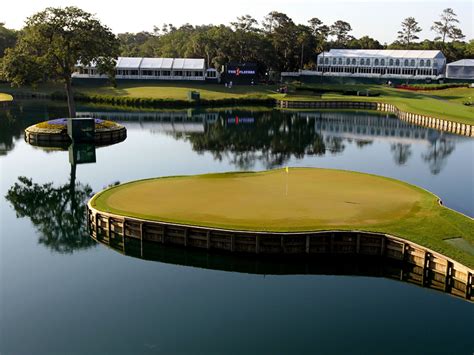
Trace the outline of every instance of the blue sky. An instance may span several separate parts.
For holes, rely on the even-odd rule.
[[[395,1],[357,0],[233,0],[218,1],[214,0],[160,0],[148,1],[138,0],[125,2],[114,0],[15,0],[9,2],[7,7],[3,7],[0,13],[0,22],[5,22],[8,27],[18,29],[22,27],[25,19],[32,14],[48,6],[65,6],[74,5],[97,15],[99,19],[116,33],[125,32],[151,31],[154,25],[160,25],[165,22],[180,25],[188,22],[192,24],[227,24],[239,15],[250,14],[259,21],[269,12],[274,10],[286,13],[297,23],[306,23],[309,18],[318,17],[325,23],[330,24],[339,19],[349,22],[353,29],[352,35],[357,36],[370,35],[383,43],[393,41],[403,19],[409,16],[414,16],[424,30],[419,37],[433,39],[434,33],[429,29],[445,7],[452,7],[458,15],[461,28],[468,39],[472,39],[474,35],[473,15],[474,11],[474,0],[463,0],[441,1],[436,0],[424,1],[399,0]]]

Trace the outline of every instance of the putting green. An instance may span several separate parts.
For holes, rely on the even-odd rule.
[[[474,256],[458,245],[474,245],[474,220],[466,216],[440,205],[437,197],[425,190],[394,179],[348,171],[307,168],[290,168],[288,173],[283,169],[259,172],[228,173],[169,177],[135,181],[112,187],[97,194],[90,200],[90,206],[98,211],[155,221],[238,230],[293,232],[325,230],[355,230],[387,233],[410,240],[451,257],[469,266],[474,266]],[[464,244],[453,244],[446,241],[453,238],[462,238]]]

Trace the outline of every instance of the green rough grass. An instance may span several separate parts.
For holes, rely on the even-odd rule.
[[[325,90],[322,96],[309,92],[294,92],[294,86],[289,84],[290,94],[276,94],[277,85],[236,86],[231,89],[226,88],[222,85],[199,83],[131,82],[119,82],[115,88],[110,85],[85,84],[75,85],[76,93],[99,97],[116,97],[154,99],[180,102],[187,101],[187,93],[191,90],[199,91],[203,100],[217,101],[228,99],[278,99],[298,101],[335,100],[353,100],[390,103],[395,105],[401,110],[467,124],[474,124],[474,106],[463,105],[464,102],[474,98],[474,89],[468,88],[455,88],[433,91],[411,91],[392,88],[381,85],[368,85],[364,84],[356,85],[304,85],[308,88]],[[0,84],[0,90],[13,93],[32,92],[49,94],[63,91],[62,85],[49,83],[33,88],[24,87],[12,89],[5,84]],[[354,91],[354,90],[379,92],[381,96],[373,97],[341,95],[341,91]]]
[[[411,91],[386,87],[379,85],[317,85],[309,87],[325,89],[326,93],[320,96],[316,95],[301,95],[297,94],[275,95],[276,98],[285,100],[296,101],[342,100],[343,101],[350,101],[355,100],[359,101],[382,102],[392,104],[396,106],[401,110],[413,113],[426,115],[441,119],[445,119],[461,123],[474,124],[474,107],[463,105],[464,102],[474,97],[474,89],[468,88],[455,88],[433,91]],[[380,96],[374,97],[343,95],[337,91],[343,90],[368,90],[380,92]]]
[[[470,267],[474,267],[474,256],[462,248],[444,241],[451,238],[462,238],[470,245],[474,245],[474,222],[471,218],[439,205],[437,197],[425,190],[393,179],[366,174],[338,170],[303,168],[291,168],[288,174],[283,170],[260,172],[212,174],[183,177],[171,177],[136,181],[107,189],[92,198],[91,206],[101,211],[151,220],[229,229],[288,232],[326,230],[358,230],[388,233],[412,241],[448,256]]]
[[[11,101],[13,100],[13,98],[10,94],[0,93],[0,102]]]

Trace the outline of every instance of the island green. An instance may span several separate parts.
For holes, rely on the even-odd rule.
[[[91,201],[91,207],[104,212],[148,220],[235,230],[294,232],[326,230],[350,230],[383,232],[409,240],[444,254],[470,267],[474,266],[474,255],[459,243],[449,243],[445,240],[461,237],[469,246],[474,244],[474,220],[441,205],[437,196],[415,186],[394,179],[348,171],[307,168],[290,168],[287,174],[286,169],[257,172],[229,173],[170,177],[135,181],[110,188],[95,195]]]

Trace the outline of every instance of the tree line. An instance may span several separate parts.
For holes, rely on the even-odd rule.
[[[383,44],[369,36],[357,38],[351,35],[352,27],[347,21],[338,20],[331,24],[326,24],[316,17],[309,19],[306,24],[297,24],[287,15],[281,12],[272,11],[260,22],[249,15],[240,16],[228,25],[197,25],[185,24],[177,28],[172,24],[165,24],[159,27],[155,26],[152,32],[124,33],[118,34],[120,56],[169,57],[194,57],[205,58],[207,66],[218,69],[227,62],[255,62],[259,64],[259,68],[262,73],[269,70],[280,71],[294,71],[300,69],[315,69],[317,54],[331,48],[366,49],[433,49],[442,50],[450,61],[474,57],[474,40],[464,41],[465,37],[458,25],[459,21],[453,9],[447,8],[441,14],[439,20],[433,22],[431,29],[437,34],[434,40],[427,39],[420,41],[418,35],[422,30],[414,17],[409,17],[403,20],[395,42],[388,44]],[[4,54],[6,49],[14,46],[18,38],[22,36],[22,30],[16,31],[8,29],[0,22],[0,59]]]
[[[357,38],[351,35],[352,27],[349,23],[342,20],[336,21],[332,24],[326,24],[316,17],[312,18],[305,24],[297,24],[286,14],[274,11],[269,13],[260,23],[249,15],[240,16],[228,25],[201,25],[195,26],[188,24],[179,27],[169,24],[154,28],[153,32],[123,33],[118,35],[120,42],[120,52],[122,56],[167,57],[198,57],[205,58],[208,66],[218,68],[228,62],[257,62],[261,70],[290,71],[315,68],[317,55],[321,52],[333,48],[362,49],[430,49],[443,50],[449,62],[464,58],[474,57],[474,40],[464,41],[465,37],[458,26],[459,22],[453,9],[447,8],[441,13],[439,21],[434,21],[431,30],[436,33],[435,39],[419,41],[418,34],[422,30],[415,18],[409,17],[403,21],[396,40],[390,44],[382,44],[377,40],[369,36]]]

